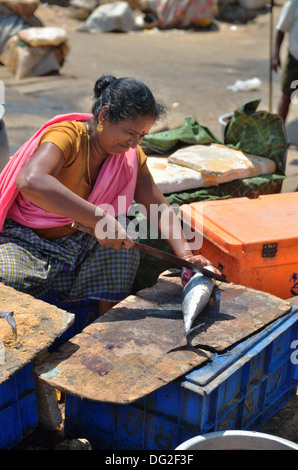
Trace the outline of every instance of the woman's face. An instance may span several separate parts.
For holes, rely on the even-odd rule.
[[[128,151],[131,148],[135,148],[140,143],[142,139],[149,131],[156,119],[150,115],[148,116],[142,116],[132,120],[128,119],[123,120],[115,124],[111,123],[108,118],[104,119],[102,122],[103,128],[102,132],[98,133],[98,141],[103,151],[109,154],[121,154]]]

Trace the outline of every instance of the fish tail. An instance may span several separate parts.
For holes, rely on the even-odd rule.
[[[192,328],[189,329],[185,334],[186,337],[195,330],[200,328],[200,327],[205,325],[205,323],[200,323],[202,324],[197,325]]]

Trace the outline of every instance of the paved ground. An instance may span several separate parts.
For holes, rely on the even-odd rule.
[[[232,111],[247,100],[261,98],[259,109],[269,109],[269,83],[270,17],[269,13],[258,16],[254,21],[244,25],[236,25],[220,22],[211,31],[147,31],[124,34],[120,33],[92,34],[75,31],[77,22],[67,16],[67,8],[40,6],[37,13],[46,25],[61,25],[68,31],[70,52],[59,76],[37,77],[16,80],[11,72],[5,67],[0,67],[0,79],[5,83],[5,115],[4,119],[12,153],[47,119],[56,114],[72,111],[90,111],[93,85],[98,76],[109,73],[119,76],[131,75],[145,81],[152,89],[157,97],[169,107],[166,121],[157,124],[153,130],[180,126],[185,117],[191,115],[217,135],[221,136],[221,127],[218,121],[219,116]],[[283,186],[283,192],[295,191],[298,186],[298,105],[292,105],[286,128],[290,143],[287,162],[286,179]],[[298,443],[298,402],[296,397],[263,427],[264,431],[290,439]],[[257,76],[262,82],[258,91],[232,92],[226,88],[237,80],[246,80]],[[272,111],[276,111],[279,89],[280,74],[274,74],[272,78],[273,96]],[[275,6],[273,17],[275,24],[281,7]],[[284,46],[283,57],[287,50]]]

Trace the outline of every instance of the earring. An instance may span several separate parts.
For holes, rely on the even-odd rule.
[[[97,130],[98,132],[102,132],[103,130],[103,126],[102,121],[99,121],[97,126]]]

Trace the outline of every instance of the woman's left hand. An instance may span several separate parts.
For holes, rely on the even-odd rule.
[[[205,258],[204,256],[200,255],[189,255],[186,259],[191,262],[197,265],[197,266],[205,268],[209,266],[213,266],[214,269],[216,274],[217,274],[220,276],[223,274],[215,267],[213,265],[212,262]]]

